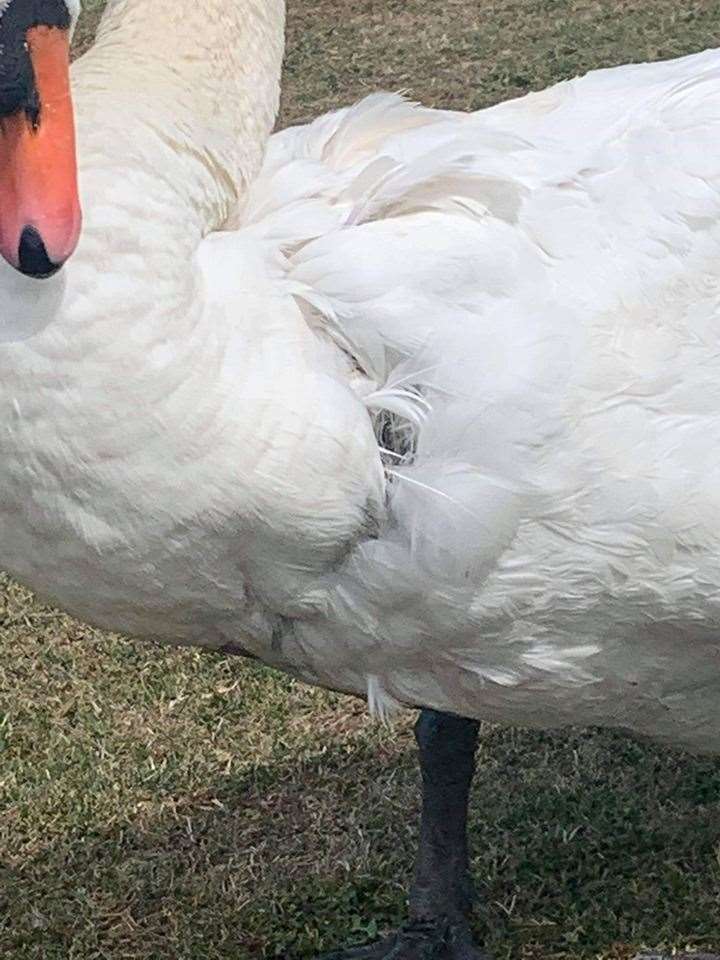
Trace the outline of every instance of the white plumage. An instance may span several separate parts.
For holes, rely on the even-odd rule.
[[[134,0],[112,4],[96,50],[79,63],[75,79],[86,227],[81,247],[60,278],[40,285],[0,268],[1,560],[14,574],[90,622],[140,635],[249,653],[313,682],[366,695],[379,714],[401,702],[519,724],[597,723],[620,726],[700,750],[720,750],[720,348],[720,52],[605,71],[472,115],[426,110],[386,94],[273,136],[259,165],[277,101],[282,4],[159,1],[143,16]],[[173,40],[155,38],[151,18],[172,26]]]

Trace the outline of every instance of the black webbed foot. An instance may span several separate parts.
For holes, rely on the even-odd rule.
[[[488,960],[475,946],[468,925],[463,922],[453,923],[439,920],[409,923],[396,933],[378,942],[365,946],[350,948],[324,955],[318,960]]]

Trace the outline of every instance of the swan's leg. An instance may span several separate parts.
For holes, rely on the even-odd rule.
[[[473,896],[469,867],[467,836],[467,814],[469,793],[474,772],[478,722],[429,710],[423,710],[415,726],[423,783],[423,798],[419,849],[409,901],[409,918],[405,927],[382,942],[326,955],[322,960],[482,960],[482,956],[473,944],[468,922]]]

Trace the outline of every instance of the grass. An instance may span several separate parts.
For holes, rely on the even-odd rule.
[[[103,635],[38,604],[26,590],[0,578],[0,955],[17,960],[248,960],[261,957],[308,956],[399,922],[412,858],[418,783],[408,717],[389,730],[372,724],[355,701],[305,688],[263,668],[189,651],[174,651]],[[477,931],[498,960],[629,960],[640,947],[718,949],[720,939],[720,765],[594,730],[551,733],[483,729],[471,826],[479,894]],[[447,0],[439,6],[423,0],[291,0],[282,122],[300,121],[379,87],[404,89],[432,104],[472,109],[596,66],[676,55],[720,43],[720,3],[695,0]],[[78,45],[88,45],[100,3],[94,2],[79,28]]]

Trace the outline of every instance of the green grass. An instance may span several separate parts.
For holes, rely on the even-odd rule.
[[[409,717],[388,729],[369,723],[359,703],[300,686],[263,668],[187,651],[167,650],[99,634],[41,606],[24,590],[0,580],[0,956],[23,960],[242,960],[313,953],[392,925],[401,919],[413,852],[417,783]],[[720,765],[597,731],[546,734],[485,728],[482,734],[471,827],[479,895],[477,930],[498,960],[627,960],[640,947],[712,949],[720,946]],[[438,6],[423,0],[297,0],[291,3],[282,122],[304,119],[379,87],[404,88],[429,103],[463,108],[480,106],[598,65],[675,55],[720,43],[720,3],[659,0],[447,0]],[[80,48],[92,37],[95,2],[78,30]]]

